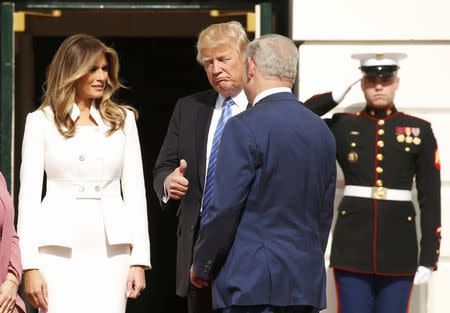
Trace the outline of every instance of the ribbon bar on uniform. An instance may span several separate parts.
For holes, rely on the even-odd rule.
[[[346,185],[344,189],[344,196],[360,197],[365,198],[370,198],[378,200],[406,201],[412,201],[412,194],[410,190],[391,189],[382,187],[357,186],[355,185]]]

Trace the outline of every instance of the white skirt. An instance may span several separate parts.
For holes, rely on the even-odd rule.
[[[75,231],[73,247],[69,248],[57,246],[46,246],[39,249],[41,264],[40,269],[46,280],[48,288],[48,313],[97,313],[101,312],[116,313],[124,313],[126,308],[126,285],[127,277],[130,266],[130,245],[126,244],[120,245],[109,245],[107,241],[105,231],[101,207],[98,200],[84,199],[76,201],[80,203],[74,218]]]

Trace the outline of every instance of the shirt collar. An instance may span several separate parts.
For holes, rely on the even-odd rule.
[[[276,93],[287,92],[292,93],[291,89],[287,87],[275,87],[277,88],[272,88],[265,90],[257,95],[254,100],[253,102],[253,106],[254,105],[262,99],[268,96]]]
[[[242,111],[246,109],[248,102],[244,91],[242,89],[238,94],[230,98],[234,99],[233,100],[236,106]],[[219,103],[221,106],[225,99],[226,98],[222,95],[220,94],[218,95],[218,99],[216,103]]]

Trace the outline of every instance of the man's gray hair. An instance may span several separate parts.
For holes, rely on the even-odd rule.
[[[277,77],[280,79],[294,82],[296,77],[298,60],[298,50],[293,41],[290,39],[281,35],[275,34],[267,34],[269,35],[264,35],[254,40],[248,45],[247,52],[247,58],[253,59],[258,69],[264,77]]]

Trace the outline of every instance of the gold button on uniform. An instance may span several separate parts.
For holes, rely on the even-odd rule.
[[[378,131],[378,135],[384,135],[384,130],[383,129],[379,129]]]
[[[358,155],[355,151],[351,151],[347,156],[347,160],[351,163],[354,163],[358,161]]]
[[[378,147],[382,148],[383,146],[384,148],[384,141],[380,140],[377,142]]]
[[[376,170],[376,172],[380,174],[383,173],[383,168],[379,167],[377,167]]]
[[[379,120],[378,123],[379,126],[383,126],[385,123],[385,121],[383,120]]]
[[[405,151],[408,152],[410,152],[410,147],[405,147]]]
[[[378,161],[382,161],[384,157],[383,154],[377,154],[376,158],[377,158]]]
[[[341,215],[346,215],[346,211],[344,209],[342,212],[341,210]]]
[[[412,220],[412,216],[408,216],[407,220],[411,222]]]
[[[352,142],[351,145],[351,147],[356,147],[356,143],[354,142]]]
[[[382,180],[377,180],[376,183],[377,188],[378,187],[382,187],[383,185],[383,184]]]

